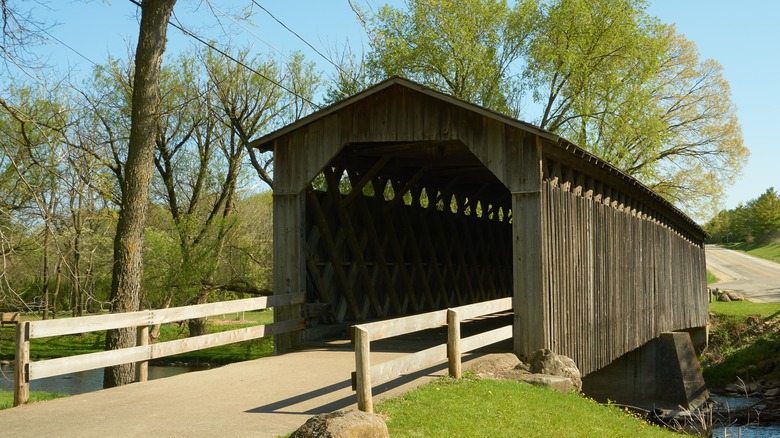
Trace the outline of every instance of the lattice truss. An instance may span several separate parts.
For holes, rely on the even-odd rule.
[[[327,166],[306,191],[306,233],[307,301],[324,303],[328,308],[319,323],[365,320],[417,313],[510,296],[512,292],[512,233],[508,191],[499,203],[494,196],[479,196],[479,190],[469,193],[454,193],[452,188],[425,181],[426,167],[417,170],[416,176],[406,180],[384,176],[378,171],[384,164],[380,158],[372,167],[361,170]]]

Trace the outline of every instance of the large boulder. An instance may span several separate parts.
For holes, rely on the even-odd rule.
[[[557,354],[548,349],[542,349],[534,352],[528,359],[529,366],[532,373],[566,377],[571,381],[578,393],[582,389],[581,375],[576,363],[569,357]]]
[[[389,438],[389,433],[385,423],[379,416],[355,410],[339,411],[315,416],[310,419],[289,437],[293,438]]]

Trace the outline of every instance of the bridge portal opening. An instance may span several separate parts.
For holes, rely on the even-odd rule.
[[[305,220],[306,290],[309,316],[308,339],[337,335],[347,336],[349,326],[358,322],[408,315],[512,296],[512,213],[510,192],[461,141],[440,141],[351,143],[345,146],[306,188]]]

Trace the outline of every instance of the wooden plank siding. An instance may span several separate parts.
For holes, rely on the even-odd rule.
[[[700,246],[694,245],[671,229],[565,190],[548,179],[543,185],[544,231],[544,246],[550,261],[545,267],[545,293],[549,298],[548,316],[552,322],[548,327],[549,348],[574,359],[584,375],[597,370],[621,356],[665,332],[705,326],[707,313],[706,280],[701,274],[705,269],[704,251]]]

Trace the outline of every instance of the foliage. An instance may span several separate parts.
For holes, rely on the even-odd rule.
[[[532,27],[536,5],[534,0],[520,1],[511,9],[504,0],[419,0],[407,2],[408,12],[385,5],[371,21],[371,51],[368,55],[368,64],[377,76],[401,75],[444,91],[465,100],[507,113],[513,113],[514,93],[519,85],[510,73],[511,66],[523,55]]]
[[[522,431],[523,436],[577,437],[605,436],[616,437],[655,436],[674,436],[672,432],[650,425],[618,408],[603,406],[585,398],[570,394],[564,394],[522,383],[510,381],[476,380],[442,378],[430,384],[393,399],[386,400],[376,405],[376,410],[387,418],[387,423],[391,436],[460,437],[507,436],[508,431]]]
[[[694,44],[669,26],[647,13],[645,0],[523,0],[511,6],[500,0],[473,0],[455,3],[448,0],[407,0],[405,9],[385,6],[372,17],[367,27],[372,49],[365,59],[373,81],[399,74],[455,96],[515,116],[530,108],[538,113],[532,118],[540,127],[562,135],[636,177],[674,203],[699,216],[709,216],[721,200],[724,188],[738,175],[748,155],[721,66],[712,60],[701,60]],[[346,81],[352,87],[360,81]]]
[[[155,136],[154,171],[144,239],[145,246],[141,306],[153,308],[209,300],[232,299],[271,290],[271,195],[265,191],[272,181],[272,156],[248,149],[249,141],[309,113],[320,80],[312,65],[299,54],[292,54],[285,63],[244,49],[233,55],[262,75],[251,72],[210,50],[184,54],[161,67],[161,120]],[[115,231],[125,177],[135,68],[133,62],[111,57],[105,64],[96,66],[90,78],[72,89],[29,87],[21,80],[10,78],[12,86],[0,105],[0,132],[8,139],[0,156],[0,245],[3,257],[0,272],[0,306],[4,311],[71,310],[72,315],[111,309],[109,296],[113,263],[111,239]],[[298,94],[294,96],[277,86],[277,82]],[[44,293],[48,289],[51,301],[45,306]]]
[[[780,377],[780,370],[775,370],[775,376],[768,375],[760,368],[761,360],[774,358],[780,356],[780,304],[772,303],[755,303],[747,301],[739,302],[716,302],[711,304],[711,324],[708,350],[701,357],[704,378],[709,385],[723,385],[735,382],[740,378],[746,381]]]
[[[710,241],[714,243],[744,242],[762,244],[770,243],[780,236],[780,196],[772,186],[760,196],[730,210],[722,210],[707,223],[704,228],[711,235]],[[735,248],[746,251],[755,250],[758,246],[747,246]]]

